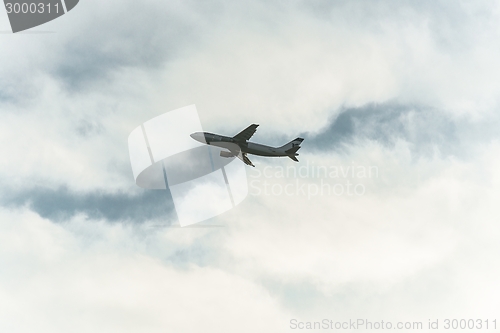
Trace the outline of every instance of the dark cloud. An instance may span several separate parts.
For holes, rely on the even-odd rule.
[[[14,89],[11,88],[6,80],[2,80],[2,78],[0,78],[0,105],[3,105],[12,104],[17,102],[16,97],[16,93],[15,95]],[[3,108],[0,108],[0,112],[4,112]]]
[[[77,128],[76,126],[76,131],[80,136],[85,137],[90,137],[90,136],[102,134],[104,131],[103,125],[99,122],[96,120],[94,120],[83,119],[78,122]]]
[[[77,193],[65,188],[54,189],[40,188],[34,188],[23,192],[4,194],[0,204],[7,207],[20,207],[28,205],[30,209],[45,218],[58,222],[66,220],[77,214],[84,214],[93,219],[105,219],[112,222],[116,221],[138,223],[153,219],[163,219],[167,225],[178,221],[173,202],[169,191],[161,190],[144,190],[140,195],[134,196],[122,193],[113,194],[100,192],[82,193]]]
[[[304,147],[309,146],[312,150],[321,149],[338,150],[362,140],[369,140],[376,141],[386,146],[394,146],[398,140],[403,140],[411,144],[411,148],[414,153],[423,154],[432,153],[436,147],[441,151],[450,154],[458,153],[460,138],[458,134],[459,123],[442,112],[431,108],[388,104],[370,104],[357,108],[344,108],[321,133],[315,135],[303,134],[307,139],[304,143]]]
[[[82,26],[70,27],[71,37],[61,46],[60,57],[52,68],[51,73],[54,77],[59,78],[70,89],[77,90],[95,81],[101,81],[110,78],[114,72],[127,68],[155,69],[159,67],[166,61],[180,55],[184,47],[197,40],[202,31],[200,23],[195,19],[195,15],[187,15],[185,11],[167,3],[139,3],[127,1],[126,4],[117,3],[113,6],[109,5],[99,7],[102,12],[98,14],[81,11],[81,15],[86,15],[87,19]],[[77,29],[85,29],[85,34],[75,34]]]

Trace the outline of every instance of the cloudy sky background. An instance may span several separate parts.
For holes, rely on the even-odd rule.
[[[438,2],[342,1],[111,1],[84,0],[68,14],[25,33],[11,34],[6,12],[0,9],[0,259],[0,332],[287,332],[292,318],[304,321],[364,319],[393,322],[453,318],[495,319],[500,303],[499,237],[500,145],[498,133],[500,97],[500,5],[489,1]],[[239,207],[207,222],[223,227],[178,229],[173,205],[166,192],[141,190],[134,184],[127,148],[127,136],[138,125],[162,113],[195,103],[205,130],[233,135],[253,122],[261,124],[253,140],[278,146],[300,135],[305,138],[298,166],[377,166],[378,177],[351,180],[366,187],[365,195],[318,195],[250,195]],[[267,166],[290,166],[292,160],[253,157],[258,171],[248,168],[250,182]],[[318,178],[271,178],[265,181],[282,186],[292,183],[318,184]],[[328,181],[344,183],[344,177]]]

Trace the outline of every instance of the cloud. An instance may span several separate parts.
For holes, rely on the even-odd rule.
[[[136,223],[153,220],[162,220],[164,225],[175,224],[177,219],[171,196],[169,191],[151,190],[135,195],[120,193],[111,194],[104,192],[83,193],[73,192],[66,188],[51,189],[39,187],[20,192],[12,191],[2,199],[2,206],[7,207],[28,207],[32,211],[43,217],[55,222],[65,221],[82,214],[91,219],[104,219],[110,222],[121,222],[132,221]]]
[[[477,257],[488,257],[477,268],[489,276],[488,263],[499,248],[491,242],[499,230],[493,221],[499,212],[490,205],[498,190],[498,181],[492,181],[499,161],[495,156],[499,144],[492,144],[482,153],[478,163],[465,162],[454,159],[410,161],[405,154],[389,159],[387,154],[398,154],[383,145],[353,148],[348,154],[331,157],[328,166],[342,164],[346,167],[351,166],[351,158],[357,155],[356,163],[366,165],[361,156],[372,159],[368,165],[379,165],[380,177],[375,179],[347,178],[352,183],[366,186],[365,195],[315,195],[308,197],[308,186],[313,184],[318,188],[321,180],[312,176],[298,179],[299,185],[304,185],[306,194],[273,194],[272,190],[291,185],[295,189],[295,177],[255,177],[256,185],[262,192],[249,198],[244,204],[245,216],[227,216],[227,222],[231,227],[224,244],[227,253],[226,268],[264,283],[285,306],[295,312],[318,317],[328,315],[331,308],[335,308],[337,317],[350,318],[359,314],[383,317],[390,313],[401,318],[411,313],[425,318],[442,309],[448,314],[469,313],[473,310],[466,303],[468,298],[486,297],[490,305],[481,308],[491,314],[494,297],[487,296],[490,287],[474,287],[474,296],[467,291],[474,278],[469,279],[467,265]],[[277,167],[266,163],[261,168],[267,167],[268,176]],[[326,182],[345,183],[346,179],[321,179]],[[268,194],[264,193],[263,181],[268,181]],[[300,303],[304,298],[313,309]],[[352,150],[363,150],[369,154],[359,154]],[[479,238],[489,246],[479,246]],[[372,160],[378,155],[378,163]]]
[[[380,177],[372,179],[349,179],[366,185],[365,195],[318,196],[308,199],[306,195],[252,195],[236,209],[218,217],[216,222],[225,224],[226,228],[200,229],[150,229],[148,224],[110,223],[110,214],[99,220],[79,215],[53,223],[31,212],[15,209],[1,211],[0,261],[9,273],[2,276],[0,286],[5,325],[16,326],[28,332],[35,323],[43,331],[63,330],[77,322],[82,330],[105,330],[110,327],[134,330],[146,326],[152,331],[170,328],[189,331],[202,325],[209,331],[220,330],[222,320],[229,327],[237,327],[245,320],[248,330],[285,331],[291,318],[310,320],[325,317],[340,320],[362,317],[390,320],[425,320],[439,313],[445,315],[480,314],[470,303],[484,304],[479,307],[488,317],[497,306],[496,273],[492,270],[498,248],[496,239],[500,231],[496,224],[497,210],[493,209],[499,190],[500,178],[495,177],[499,164],[497,144],[488,144],[474,163],[439,158],[411,160],[404,149],[397,151],[382,144],[352,148],[349,154],[326,154],[322,157],[332,165],[350,166],[354,155],[358,164],[379,164]],[[266,178],[272,184],[288,185],[294,178]],[[256,164],[264,175],[263,167],[285,164],[282,160],[271,164]],[[306,185],[317,183],[317,178],[299,178]],[[21,323],[21,315],[29,313],[33,320]],[[197,317],[197,321],[188,321],[187,317]],[[127,314],[127,320],[118,320]]]
[[[488,3],[451,5],[443,3],[415,7],[408,3],[389,7],[385,2],[352,3],[342,2],[332,5],[322,2],[310,4],[297,2],[285,7],[277,3],[212,4],[222,10],[202,13],[203,8],[193,3],[160,3],[152,1],[138,5],[131,3],[87,3],[74,12],[50,23],[46,28],[58,30],[54,34],[6,36],[0,40],[3,49],[0,88],[3,101],[2,141],[12,143],[1,148],[10,156],[1,178],[3,182],[18,186],[26,179],[53,187],[66,186],[88,191],[108,189],[130,191],[130,175],[124,139],[137,124],[169,110],[196,102],[204,126],[207,130],[232,134],[252,123],[263,124],[255,138],[272,145],[276,139],[288,141],[292,133],[320,133],[334,118],[349,124],[351,110],[360,119],[360,109],[376,105],[414,109],[419,115],[387,126],[416,126],[420,129],[429,121],[434,123],[432,135],[440,138],[453,133],[445,122],[453,122],[465,112],[486,123],[496,105],[495,77],[497,53],[493,29],[484,33],[485,24],[493,24],[497,10],[480,9]],[[411,127],[401,134],[411,141],[450,143],[429,136],[411,138]],[[380,128],[387,135],[384,139],[377,132],[359,135],[391,141],[393,128]],[[21,127],[31,136],[15,135]],[[117,24],[119,17],[127,17],[127,24]],[[478,30],[483,31],[480,39],[473,38]],[[61,161],[55,169],[52,160]],[[378,123],[381,127],[384,119],[374,119]],[[328,140],[326,134],[316,140]]]
[[[101,238],[84,238],[71,232],[71,226],[82,233],[83,221],[77,219],[70,222],[69,230],[29,213],[18,211],[8,212],[1,210],[2,222],[0,261],[9,274],[0,277],[0,306],[2,310],[0,326],[3,330],[51,332],[70,329],[77,332],[107,332],[111,328],[126,332],[145,330],[149,332],[163,332],[166,327],[182,332],[205,330],[214,331],[224,327],[244,332],[262,331],[268,329],[279,329],[283,314],[263,288],[241,277],[211,267],[187,266],[183,269],[176,269],[143,253],[126,254],[121,247],[134,242],[133,229],[92,222],[93,233]],[[154,236],[157,242],[166,241],[179,230],[170,230],[162,236]],[[161,252],[168,255],[168,250],[156,248],[155,256]],[[111,245],[111,239],[117,240]],[[24,320],[28,314],[30,320]]]
[[[349,145],[353,145],[365,140],[371,140],[381,144],[393,147],[398,141],[403,140],[410,144],[413,154],[425,153],[432,155],[433,149],[438,148],[443,154],[456,154],[461,142],[458,135],[459,122],[441,111],[428,107],[405,105],[397,105],[389,103],[382,104],[370,104],[357,108],[346,108],[340,111],[339,115],[324,129],[318,133],[304,134],[308,139],[307,143],[313,151],[324,149],[335,150]],[[469,126],[478,127],[478,124],[469,124]]]

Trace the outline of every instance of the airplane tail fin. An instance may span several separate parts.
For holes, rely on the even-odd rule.
[[[297,138],[294,140],[279,148],[283,148],[288,157],[297,162],[299,162],[296,156],[298,156],[297,151],[301,148],[300,145],[304,139],[302,138]]]
[[[295,147],[300,146],[300,145],[304,139],[302,138],[297,138],[282,146],[278,148],[283,149],[286,151],[290,149]]]

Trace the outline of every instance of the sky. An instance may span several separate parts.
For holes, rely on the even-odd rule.
[[[6,11],[0,9],[0,295],[0,332],[305,332],[291,323],[323,321],[422,322],[425,332],[429,321],[437,321],[443,331],[446,319],[500,320],[499,256],[500,126],[500,5],[493,1],[239,1],[82,0],[72,11],[51,22],[22,33],[11,34]],[[239,206],[196,227],[180,228],[172,199],[167,191],[141,189],[135,184],[128,153],[127,138],[131,131],[144,122],[166,112],[195,103],[204,130],[233,136],[253,122],[261,125],[251,140],[278,147],[299,136],[304,138],[298,164],[287,158],[275,159],[249,156],[256,168],[247,167],[249,194]]]

